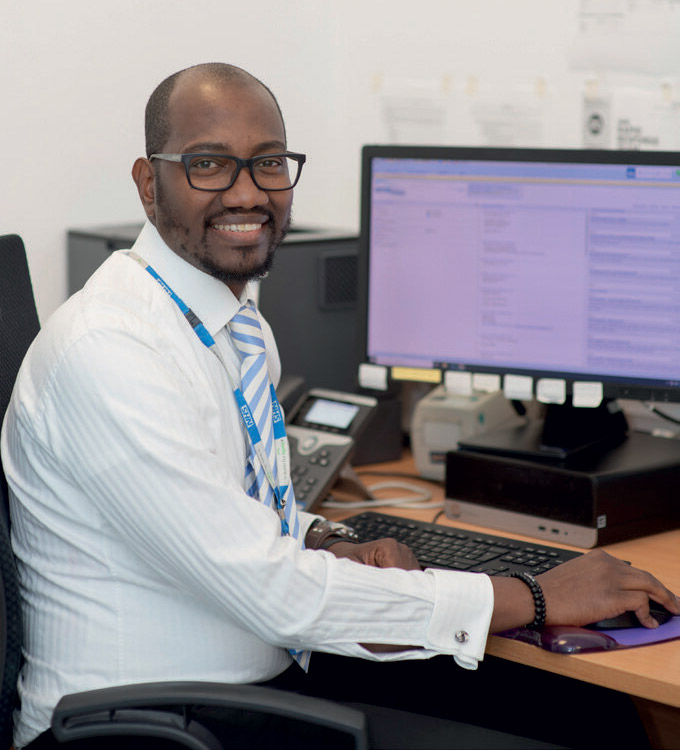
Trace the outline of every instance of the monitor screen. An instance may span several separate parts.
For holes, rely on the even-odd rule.
[[[552,378],[564,380],[567,395],[575,382],[602,383],[604,395],[663,400],[680,400],[680,153],[437,147],[366,146],[363,153],[361,253],[366,308],[366,361],[386,366],[526,376],[536,380]]]

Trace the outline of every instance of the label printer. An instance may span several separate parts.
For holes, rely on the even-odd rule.
[[[458,441],[518,420],[518,415],[504,395],[499,391],[488,393],[477,393],[467,396],[449,393],[442,384],[433,389],[416,404],[411,423],[411,448],[418,471],[425,478],[444,481],[445,477],[446,452],[457,448]]]

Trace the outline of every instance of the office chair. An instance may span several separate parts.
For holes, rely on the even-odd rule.
[[[193,708],[198,706],[227,708],[237,713],[250,711],[326,728],[345,735],[349,746],[362,750],[367,747],[366,717],[361,711],[328,701],[258,686],[195,682],[160,682],[112,687],[65,696],[56,707],[52,719],[52,731],[60,742],[80,741],[78,747],[100,748],[104,738],[116,739],[132,737],[174,748],[179,746],[199,750],[220,750],[223,746],[208,729],[193,717]],[[39,324],[23,242],[18,235],[0,236],[0,424],[4,418],[21,361],[39,329]],[[17,702],[16,684],[21,662],[21,603],[14,557],[11,549],[8,492],[5,476],[0,463],[0,490],[2,497],[0,520],[0,750],[10,747],[12,740],[12,714]]]

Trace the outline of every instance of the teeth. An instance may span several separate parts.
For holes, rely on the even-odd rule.
[[[261,224],[252,223],[250,224],[231,224],[213,225],[215,229],[224,231],[239,232],[245,232],[257,230],[261,227]]]

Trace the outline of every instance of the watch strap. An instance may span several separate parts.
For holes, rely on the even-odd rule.
[[[310,526],[305,537],[305,547],[309,549],[326,549],[334,543],[340,541],[345,541],[353,543],[358,543],[358,536],[352,527],[341,523],[318,519]]]

